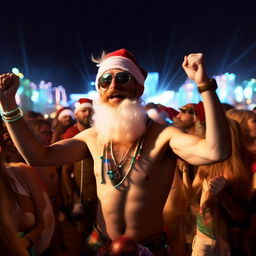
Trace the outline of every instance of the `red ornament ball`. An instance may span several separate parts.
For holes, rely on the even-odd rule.
[[[112,242],[109,247],[109,255],[114,256],[130,256],[134,255],[135,256],[139,255],[139,250],[138,246],[135,241],[125,236],[122,236]]]

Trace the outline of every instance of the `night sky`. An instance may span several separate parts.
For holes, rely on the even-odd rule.
[[[90,55],[99,56],[102,50],[110,51],[125,48],[134,53],[141,64],[146,70],[151,72],[155,71],[160,73],[160,83],[164,84],[168,89],[176,89],[187,79],[181,67],[184,55],[194,52],[202,52],[205,56],[207,68],[209,76],[216,75],[226,72],[235,73],[238,81],[252,78],[256,78],[256,19],[254,1],[242,1],[238,4],[233,1],[166,1],[128,1],[70,1],[66,3],[59,1],[14,1],[1,1],[0,24],[1,33],[0,48],[0,73],[9,72],[12,67],[17,67],[27,78],[36,83],[42,80],[51,81],[54,86],[63,85],[69,93],[85,93],[90,89],[89,82],[94,80],[97,70],[95,64],[90,61]]]

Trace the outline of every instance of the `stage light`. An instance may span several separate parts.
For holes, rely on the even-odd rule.
[[[147,103],[152,102],[156,104],[160,104],[159,103],[166,106],[170,106],[171,104],[171,103],[175,97],[175,92],[170,90],[166,91],[163,91],[159,93],[156,95],[146,98],[145,101]]]
[[[39,92],[35,90],[33,90],[31,98],[32,102],[36,102],[34,103],[38,102],[39,94]]]
[[[234,91],[235,93],[235,98],[236,102],[242,102],[243,100],[243,87],[241,86],[236,86]]]
[[[13,69],[12,67],[12,73],[16,74],[16,76],[19,72],[19,69],[14,67]]]
[[[21,77],[19,78],[22,79],[24,78],[24,75],[23,74],[19,72],[18,74],[17,72],[17,76]]]
[[[244,95],[245,99],[251,99],[252,97],[252,92],[253,94],[252,87],[248,86],[244,89]]]

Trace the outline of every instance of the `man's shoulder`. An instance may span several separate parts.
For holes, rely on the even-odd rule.
[[[159,135],[164,134],[162,135],[166,134],[170,134],[171,135],[176,133],[180,133],[180,132],[184,133],[184,131],[182,129],[175,127],[172,125],[166,125],[160,124],[156,122],[152,122],[152,124],[150,130],[151,135],[152,133],[155,134]]]
[[[146,137],[147,142],[148,141],[151,141],[151,143],[156,143],[156,145],[161,146],[159,147],[166,145],[166,143],[170,143],[171,140],[176,137],[180,137],[180,135],[184,134],[184,131],[180,129],[170,125],[164,125],[157,123],[153,122],[151,126]]]
[[[78,133],[75,137],[81,139],[90,138],[92,139],[97,137],[97,134],[94,128],[92,127],[87,129],[86,129]]]

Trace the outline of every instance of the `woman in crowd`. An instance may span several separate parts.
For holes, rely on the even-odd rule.
[[[16,232],[12,221],[10,217],[11,215],[11,211],[10,207],[9,200],[16,198],[10,185],[10,181],[7,175],[5,174],[4,167],[1,166],[0,171],[0,234],[1,232],[0,239],[0,250],[1,254],[6,255],[27,256],[29,255],[21,239],[17,236],[17,232]]]
[[[43,184],[39,176],[33,167],[27,165],[21,162],[7,162],[11,159],[20,159],[16,154],[18,154],[5,127],[4,123],[1,123],[0,136],[1,153],[3,164],[3,171],[2,173],[5,177],[6,185],[11,192],[11,197],[8,197],[6,204],[10,207],[10,220],[16,231],[22,239],[21,240],[25,247],[30,253],[30,255],[39,255],[47,249],[51,241],[54,229],[55,222],[52,208],[46,187]]]
[[[248,151],[245,151],[244,154],[248,152],[247,157],[251,167],[250,167],[252,175],[252,189],[256,189],[256,136],[256,113],[252,111],[248,110],[243,110],[231,109],[226,112],[226,115],[230,118],[237,121],[240,125],[242,130],[242,137]]]
[[[193,242],[192,249],[192,256],[203,255],[250,255],[248,244],[242,239],[244,230],[248,227],[250,222],[249,207],[250,189],[251,183],[247,164],[243,153],[245,148],[239,124],[233,120],[229,120],[232,139],[232,154],[230,158],[222,162],[206,166],[199,167],[198,171],[193,183],[193,190],[198,197],[200,206],[197,216],[197,226],[196,235]]]

